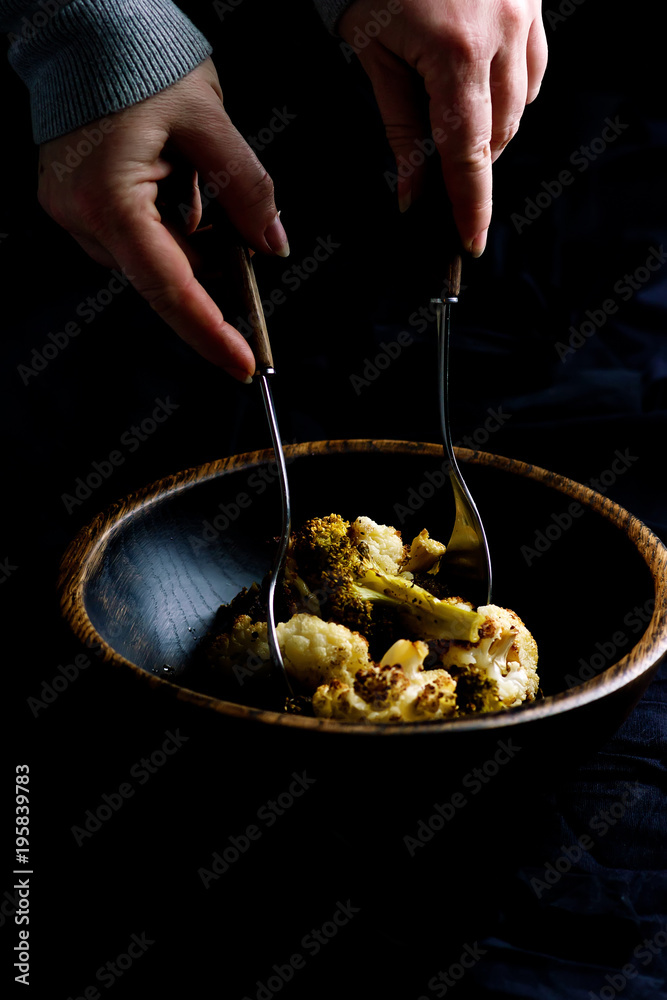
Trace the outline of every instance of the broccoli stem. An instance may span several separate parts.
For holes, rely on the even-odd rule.
[[[404,620],[424,639],[452,639],[475,642],[479,639],[479,629],[485,620],[483,615],[438,599],[409,580],[368,569],[357,578],[354,588],[361,599],[371,601],[384,601],[395,607]]]

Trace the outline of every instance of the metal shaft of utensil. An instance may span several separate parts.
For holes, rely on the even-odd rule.
[[[257,371],[256,376],[259,380],[271,435],[273,449],[278,467],[281,494],[282,526],[280,547],[276,553],[270,574],[267,595],[267,632],[272,659],[281,669],[290,697],[294,694],[278,643],[275,616],[275,592],[281,571],[284,566],[291,530],[291,508],[286,466],[279,430],[268,377],[274,373],[274,369],[267,367]]]
[[[275,372],[272,354],[265,317],[249,250],[238,243],[235,247],[239,281],[252,332],[249,342],[255,356],[256,364],[255,380],[259,381],[269,425],[273,448],[279,472],[282,512],[282,528],[279,548],[275,555],[268,581],[267,598],[267,634],[272,660],[281,670],[289,695],[294,696],[293,686],[287,673],[277,637],[275,615],[275,600],[276,590],[285,562],[291,528],[291,517],[290,500],[286,466],[269,379]]]
[[[491,563],[488,545],[477,508],[460,472],[455,455],[451,436],[449,414],[449,352],[451,305],[459,301],[456,296],[430,300],[436,307],[438,343],[439,410],[442,438],[449,465],[449,475],[454,497],[456,510],[455,525],[446,548],[446,559],[451,564],[455,563],[461,574],[469,577],[471,590],[481,581],[487,582],[483,592],[477,595],[471,594],[477,607],[491,602],[492,584]]]

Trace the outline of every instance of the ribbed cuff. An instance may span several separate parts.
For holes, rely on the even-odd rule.
[[[343,13],[350,5],[353,0],[314,0],[315,5],[318,10],[323,21],[326,26],[332,34],[336,33],[335,29],[339,20]]]
[[[43,23],[44,18],[23,19],[22,31],[11,40],[10,61],[30,90],[34,141],[40,143],[67,133],[106,115],[136,104],[180,80],[211,54],[211,45],[186,16],[168,0],[76,0],[64,6],[55,0],[51,16]],[[49,5],[42,3],[36,10],[44,10]]]

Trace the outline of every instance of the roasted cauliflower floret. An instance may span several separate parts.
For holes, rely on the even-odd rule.
[[[367,517],[361,515],[350,525],[349,534],[353,544],[358,547],[362,545],[373,564],[382,572],[394,575],[398,574],[406,557],[406,549],[399,531],[391,526],[379,524]]]
[[[398,640],[387,652],[379,664],[371,664],[357,671],[353,683],[338,679],[319,687],[313,695],[313,708],[317,716],[345,721],[365,721],[374,723],[432,721],[452,716],[456,708],[455,682],[445,669],[424,670],[424,661],[429,651],[426,643]]]
[[[361,635],[333,622],[326,622],[316,616],[301,613],[292,617],[289,622],[277,624],[278,641],[288,673],[303,686],[311,690],[324,683],[338,678],[352,682],[356,672],[369,664],[368,641]]]
[[[451,642],[441,654],[440,661],[445,668],[450,670],[455,678],[466,676],[469,690],[477,686],[470,678],[486,679],[496,686],[499,707],[509,708],[526,701],[533,701],[537,695],[539,686],[537,671],[537,645],[533,637],[517,614],[510,610],[494,605],[478,607],[477,612],[486,618],[480,629],[480,639],[475,642]],[[485,710],[495,707],[492,689],[486,685],[483,694],[492,696]]]
[[[428,530],[424,529],[413,540],[409,552],[408,557],[401,570],[402,573],[419,573],[436,571],[440,561],[446,550],[446,545],[430,537]]]

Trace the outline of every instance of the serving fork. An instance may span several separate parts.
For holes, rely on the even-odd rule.
[[[449,349],[452,306],[457,303],[461,287],[461,254],[454,251],[449,261],[443,296],[430,299],[436,310],[437,336],[439,414],[443,446],[447,463],[447,469],[455,503],[455,518],[453,528],[437,572],[451,593],[470,601],[477,607],[492,603],[492,569],[487,537],[476,505],[460,471],[452,442],[449,409]]]

